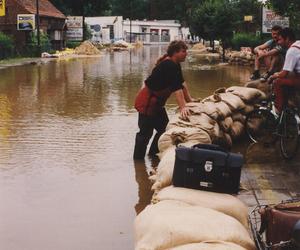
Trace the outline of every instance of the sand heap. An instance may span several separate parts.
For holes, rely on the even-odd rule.
[[[207,50],[207,49],[205,45],[201,43],[196,43],[198,44],[193,45],[192,50],[208,51]]]
[[[89,41],[84,41],[82,44],[75,49],[75,53],[79,55],[97,55],[101,53],[100,50],[99,50]]]

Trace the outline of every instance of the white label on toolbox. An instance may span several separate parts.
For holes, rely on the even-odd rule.
[[[209,182],[200,182],[200,186],[209,188],[213,187],[213,183]]]
[[[204,167],[206,172],[211,172],[213,169],[213,162],[211,161],[206,161],[205,166]]]

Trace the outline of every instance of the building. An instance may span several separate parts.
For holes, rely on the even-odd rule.
[[[179,39],[183,39],[183,40],[187,39],[186,29],[184,34],[182,34],[181,29],[181,24],[176,22],[175,20],[155,20],[151,21],[145,20],[141,21],[139,20],[131,21],[127,19],[123,21],[123,31],[124,37],[127,42],[131,41],[134,42],[138,40],[143,42],[145,44],[161,44],[168,43],[173,40]]]
[[[18,30],[17,23],[17,19],[19,14],[31,15],[29,14],[36,15],[36,0],[6,0],[6,15],[0,18],[0,31],[8,35],[13,36],[16,42],[17,49],[20,51],[24,47],[26,43],[29,39],[31,32],[33,32],[30,28],[27,30]],[[47,0],[39,0],[40,27],[40,31],[48,34],[53,48],[58,50],[64,46],[64,38],[65,20],[66,18],[64,14],[59,11],[56,7]]]
[[[121,16],[104,16],[102,17],[87,17],[85,18],[85,22],[89,27],[90,28],[92,33],[92,37],[91,40],[95,42],[108,43],[118,40],[123,39],[123,17]]]

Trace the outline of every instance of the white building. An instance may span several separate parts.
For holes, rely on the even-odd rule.
[[[131,37],[131,42],[134,42],[138,40],[142,41],[146,44],[168,43],[173,40],[180,39],[186,39],[187,34],[187,30],[184,31],[184,37],[181,31],[181,25],[174,20],[160,20],[146,21],[148,20],[141,21],[137,20],[133,21],[127,19],[123,21],[123,36],[126,41],[129,42]],[[131,32],[131,36],[130,35]]]
[[[92,38],[91,40],[95,42],[108,43],[118,40],[123,39],[123,17],[121,16],[105,16],[101,17],[86,17],[85,20],[86,24],[88,25],[92,32]]]

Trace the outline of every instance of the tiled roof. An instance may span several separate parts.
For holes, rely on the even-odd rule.
[[[55,7],[50,1],[46,0],[39,0],[39,14],[42,16],[47,16],[59,18],[66,18],[66,16]],[[16,0],[19,4],[29,12],[33,14],[36,14],[36,0]]]

